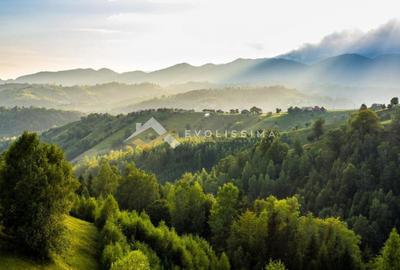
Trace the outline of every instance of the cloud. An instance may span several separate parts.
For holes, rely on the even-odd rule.
[[[368,57],[373,58],[380,55],[387,54],[400,54],[400,21],[396,20],[392,20],[387,23],[373,30],[367,32],[355,31],[345,31],[331,34],[323,38],[319,44],[306,44],[297,49],[278,57],[299,61],[305,63],[312,63],[317,62],[326,58],[342,54],[347,54],[351,53],[358,54]]]

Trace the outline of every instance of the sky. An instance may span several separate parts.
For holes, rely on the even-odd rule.
[[[337,0],[333,1],[319,0],[189,0],[0,0],[0,79],[10,79],[21,75],[42,71],[51,71],[78,68],[109,68],[119,72],[138,70],[151,71],[184,62],[196,65],[210,63],[224,63],[240,58],[274,57],[300,47],[305,43],[316,43],[329,34],[344,30],[361,31],[365,32],[384,24],[393,19],[399,19],[400,2],[396,0]]]

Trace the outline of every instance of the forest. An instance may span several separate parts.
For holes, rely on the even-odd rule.
[[[243,138],[217,142],[206,141],[186,143],[174,150],[163,147],[141,152],[117,152],[80,162],[73,167],[64,157],[63,151],[57,146],[42,142],[35,133],[23,133],[0,158],[0,191],[1,245],[42,260],[51,260],[53,255],[66,249],[64,218],[68,215],[93,223],[99,232],[98,259],[101,269],[353,269],[400,269],[400,237],[397,231],[400,227],[400,169],[400,111],[396,106],[385,111],[392,118],[383,124],[376,113],[363,106],[344,124],[333,128],[326,127],[323,120],[316,120],[308,131],[307,142],[288,136],[267,137],[255,140]]]

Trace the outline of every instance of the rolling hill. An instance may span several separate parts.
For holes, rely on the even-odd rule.
[[[19,107],[10,108],[0,107],[0,137],[9,137],[18,135],[27,130],[28,131],[41,132],[58,126],[62,126],[68,123],[79,120],[83,115],[82,113],[74,111],[63,111],[51,109],[37,108],[31,107],[27,108]]]
[[[245,85],[238,87],[207,83],[188,82],[184,84],[180,84],[163,87],[153,84],[147,83],[131,85],[116,83],[109,83],[92,86],[74,86],[68,87],[56,85],[28,84],[10,84],[0,85],[0,106],[31,106],[88,112],[128,113],[134,110],[165,107],[191,109],[220,108],[225,109],[236,108],[246,108],[256,105],[261,107],[265,110],[273,110],[277,107],[287,108],[296,105],[301,106],[321,104],[329,108],[350,108],[353,104],[343,99],[332,99],[304,94],[299,91],[278,86],[273,87],[251,86]],[[194,91],[198,89],[204,90]]]
[[[24,84],[8,84],[0,85],[0,106],[23,106],[27,107],[31,106],[51,108],[66,110],[78,110],[84,112],[96,112],[98,111],[105,112],[115,107],[120,106],[127,105],[165,94],[165,91],[157,85],[146,83],[134,85],[129,85],[117,83],[112,83],[90,86],[76,86],[64,87],[59,85],[39,84]]]
[[[123,141],[135,131],[136,127],[136,123],[144,123],[152,117],[159,121],[168,131],[173,133],[182,138],[185,138],[185,130],[189,130],[192,136],[196,137],[195,132],[209,130],[222,132],[236,130],[242,130],[277,129],[281,131],[296,130],[300,130],[308,127],[318,118],[324,118],[328,125],[342,123],[347,120],[352,111],[312,112],[307,112],[291,114],[255,115],[249,114],[245,115],[241,114],[213,114],[207,117],[203,113],[190,111],[184,111],[161,110],[157,111],[145,111],[123,115],[114,116],[106,114],[92,114],[84,117],[79,121],[71,123],[59,128],[52,129],[42,134],[42,138],[44,141],[57,144],[63,148],[68,159],[76,161],[82,158],[86,155],[91,156],[108,153],[111,149],[119,149],[125,145]]]
[[[229,111],[231,109],[245,109],[254,106],[260,107],[265,111],[275,111],[276,108],[286,109],[291,106],[314,106],[317,104],[330,108],[350,108],[354,105],[347,100],[342,99],[336,100],[324,97],[307,95],[300,92],[294,89],[289,89],[279,86],[271,87],[230,87],[219,89],[211,89],[195,90],[175,95],[148,100],[125,107],[117,108],[116,111],[125,113],[138,110],[164,108],[170,108],[193,109],[199,111],[206,109],[220,109]]]

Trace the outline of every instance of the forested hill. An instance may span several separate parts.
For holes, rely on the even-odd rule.
[[[310,139],[312,143],[304,147],[297,141],[285,142],[281,140],[264,140],[250,148],[238,154],[229,156],[222,160],[209,172],[203,171],[193,178],[200,180],[205,191],[213,193],[218,192],[218,187],[227,182],[233,181],[246,195],[250,201],[272,195],[283,198],[297,194],[303,199],[303,212],[310,212],[322,217],[335,216],[345,220],[355,232],[362,237],[362,248],[366,257],[377,252],[393,227],[400,228],[400,183],[400,161],[398,157],[400,150],[400,110],[392,111],[392,121],[386,125],[382,125],[378,116],[373,112],[367,109],[361,109],[358,113],[354,114],[347,125],[337,128],[329,129],[322,131],[314,127],[310,132]]]
[[[18,107],[10,108],[0,107],[0,137],[2,136],[7,137],[19,135],[24,131],[42,132],[51,128],[62,126],[68,123],[79,120],[83,115],[82,113],[74,111],[65,111],[50,109],[28,107],[30,108]]]
[[[115,210],[118,204],[121,209],[148,213],[139,215],[135,212],[118,216],[105,226],[105,239],[108,243],[104,250],[117,250],[108,235],[125,235],[118,238],[122,246],[130,238],[145,244],[147,254],[152,260],[154,267],[177,265],[201,265],[207,269],[229,269],[228,263],[231,269],[264,269],[267,264],[274,264],[273,260],[280,260],[274,268],[270,265],[266,269],[318,270],[355,269],[399,269],[398,257],[400,253],[400,238],[395,229],[399,229],[400,197],[400,161],[397,156],[400,151],[400,111],[390,109],[376,113],[363,107],[342,125],[335,127],[324,126],[323,121],[317,121],[307,131],[308,143],[304,144],[292,137],[282,136],[261,139],[222,159],[209,169],[183,175],[172,182],[160,183],[156,176],[136,168],[133,164],[141,166],[146,163],[146,170],[170,160],[179,160],[178,149],[143,154],[147,157],[141,160],[114,159],[112,154],[97,160],[86,161],[76,170],[82,185],[80,190],[81,198],[73,208],[73,214],[82,218],[95,219],[88,209],[96,208],[96,200],[87,196],[102,198],[106,194],[111,194],[104,205]],[[182,153],[188,156],[191,149],[194,162],[200,162],[199,167],[207,167],[206,160],[197,158],[203,154],[200,148],[194,147]],[[179,249],[170,250],[170,245],[178,245],[179,241],[174,232],[186,236],[195,235],[185,257],[188,242],[181,242]],[[203,253],[201,247],[211,252],[202,260],[195,259]],[[222,257],[216,258],[207,243]],[[200,238],[208,240],[199,245]],[[183,160],[180,165],[191,163]],[[173,234],[168,230],[174,227]],[[383,122],[389,115],[391,119]]]
[[[316,112],[304,112],[282,113],[267,114],[213,113],[207,118],[204,113],[191,111],[164,109],[159,109],[156,111],[152,110],[136,112],[125,115],[114,116],[107,114],[92,114],[82,118],[82,120],[64,126],[59,128],[52,129],[42,135],[42,138],[46,141],[60,145],[64,150],[68,158],[72,160],[80,156],[82,157],[87,154],[92,156],[98,154],[106,153],[113,149],[119,149],[124,146],[123,141],[135,131],[136,123],[144,123],[152,117],[159,121],[167,130],[181,137],[185,136],[185,130],[200,131],[208,130],[224,132],[226,130],[247,130],[270,129],[274,128],[282,131],[295,130],[299,130],[309,128],[314,121],[320,118],[325,119],[327,125],[342,123],[346,121],[352,111]]]
[[[347,121],[327,127],[321,119],[316,120],[309,129],[305,129],[308,143],[304,144],[294,137],[282,135],[258,139],[250,143],[235,141],[240,146],[231,154],[226,146],[219,149],[226,156],[210,166],[207,156],[214,151],[205,149],[212,146],[186,148],[183,152],[177,148],[148,155],[143,160],[111,159],[116,152],[97,160],[84,160],[84,166],[74,167],[79,184],[73,175],[72,167],[57,146],[42,143],[36,134],[25,133],[12,144],[5,154],[0,156],[0,195],[2,227],[0,233],[0,256],[6,259],[4,268],[14,269],[19,264],[37,265],[9,252],[7,248],[51,262],[55,252],[67,242],[62,232],[70,226],[72,234],[67,256],[54,263],[73,269],[96,269],[94,248],[98,247],[98,261],[103,269],[154,269],[199,269],[222,270],[236,269],[349,270],[373,270],[400,269],[400,237],[397,232],[399,228],[400,162],[398,155],[400,151],[400,111],[393,107],[376,113],[363,106]],[[197,163],[200,170],[194,173],[187,172],[172,182],[160,182],[156,175],[137,168],[136,164],[146,163],[147,168],[157,167],[157,162],[166,163],[171,159]],[[67,219],[67,225],[61,221],[68,210],[72,216],[94,223],[99,230],[99,235],[93,226],[74,219]],[[304,113],[291,108],[287,116]],[[194,167],[184,166],[189,172]],[[161,160],[153,160],[158,154]]]

